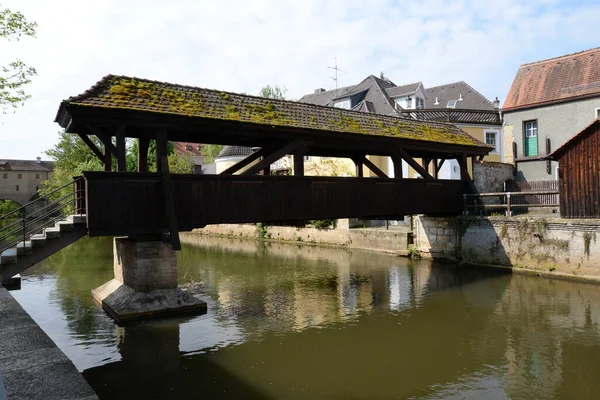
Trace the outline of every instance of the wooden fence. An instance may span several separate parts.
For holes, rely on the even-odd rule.
[[[559,180],[542,180],[540,181],[506,181],[504,187],[504,192],[552,192],[552,194],[533,194],[529,195],[513,196],[513,205],[529,205],[533,207],[541,207],[545,206],[550,207],[558,207],[559,203]]]

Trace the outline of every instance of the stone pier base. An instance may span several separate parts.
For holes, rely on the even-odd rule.
[[[206,303],[183,291],[177,285],[177,279],[176,256],[170,244],[159,241],[136,241],[129,238],[114,238],[114,279],[92,291],[92,295],[113,318],[119,321],[168,315],[185,312],[205,313],[207,308]]]

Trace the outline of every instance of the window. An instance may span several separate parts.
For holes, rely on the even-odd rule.
[[[447,103],[447,108],[456,108],[457,102],[457,100],[455,99],[453,100],[449,100]]]
[[[16,185],[16,191],[19,191],[20,187],[19,189],[19,185]]]
[[[491,152],[494,153],[499,153],[498,142],[498,132],[494,130],[490,131],[485,131],[485,143],[495,148],[496,149]]]
[[[351,109],[351,104],[349,99],[345,100],[338,101],[333,105],[337,108]]]
[[[35,177],[35,179],[40,179],[40,174],[36,174]]]
[[[524,156],[528,157],[531,156],[538,156],[538,133],[537,120],[530,121],[524,121]]]
[[[192,151],[192,146],[190,145],[186,145],[185,147],[186,151]]]
[[[600,118],[600,108],[596,108],[595,111],[595,118]]]
[[[311,158],[311,156],[304,156],[304,161],[309,161]]]
[[[18,179],[22,179],[22,174],[18,174],[17,177]]]

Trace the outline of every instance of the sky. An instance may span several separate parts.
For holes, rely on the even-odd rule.
[[[0,7],[22,12],[29,20],[38,22],[37,37],[13,41],[0,40],[0,66],[18,58],[36,68],[39,74],[26,89],[31,96],[24,106],[0,116],[0,158],[34,159],[57,142],[60,127],[53,122],[61,100],[82,93],[107,74],[117,74],[255,95],[266,84],[286,87],[288,99],[297,99],[317,88],[334,89],[333,71],[326,67],[336,65],[345,72],[338,74],[340,87],[358,83],[368,75],[382,72],[397,85],[421,81],[428,87],[464,80],[492,101],[497,96],[503,103],[519,65],[600,46],[596,25],[600,19],[600,3],[596,0],[569,1],[551,0],[395,0],[169,0],[0,0]]]

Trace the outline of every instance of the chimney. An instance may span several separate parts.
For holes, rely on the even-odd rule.
[[[322,93],[326,91],[324,88],[317,88],[319,89],[315,89],[314,92],[315,94],[319,94]]]
[[[41,164],[41,157],[36,157],[36,160],[37,164]]]

